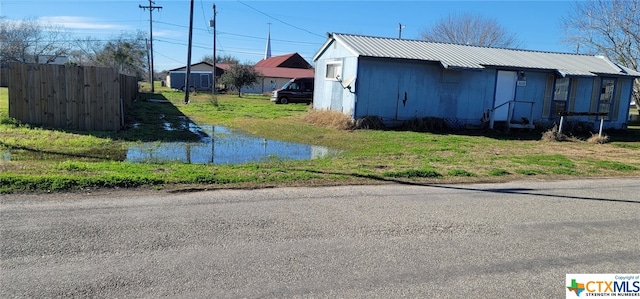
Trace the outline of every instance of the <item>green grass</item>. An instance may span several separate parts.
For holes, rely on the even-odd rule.
[[[514,180],[534,176],[538,178],[640,175],[640,127],[630,126],[628,131],[613,134],[610,144],[591,144],[584,142],[539,142],[541,132],[488,133],[484,136],[478,132],[461,132],[457,134],[439,134],[404,131],[339,130],[316,126],[301,120],[311,107],[303,104],[275,105],[264,96],[217,95],[202,93],[192,95],[190,103],[184,104],[184,94],[156,86],[157,94],[141,93],[128,115],[130,127],[122,132],[86,132],[36,127],[20,123],[8,116],[7,88],[0,88],[0,192],[59,191],[86,188],[142,187],[161,188],[211,188],[324,185],[370,183],[400,179],[407,179],[417,183],[444,182],[480,182]],[[236,165],[205,165],[174,163],[136,163],[124,162],[127,147],[139,142],[194,141],[200,138],[183,127],[188,120],[198,124],[221,125],[242,129],[257,136],[273,139],[318,145],[341,150],[339,156],[306,161],[274,161]],[[146,103],[146,98],[167,99],[169,103]]]

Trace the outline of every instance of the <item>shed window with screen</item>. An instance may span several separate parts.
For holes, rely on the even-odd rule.
[[[602,80],[600,93],[598,105],[598,112],[603,113],[608,113],[610,114],[604,118],[606,119],[611,119],[611,109],[613,102],[615,91],[615,86],[616,80],[613,78],[603,78]]]
[[[558,117],[558,113],[567,111],[567,104],[569,95],[570,85],[570,78],[556,78],[555,80],[551,111],[551,117]]]
[[[327,62],[326,67],[326,72],[325,79],[332,80],[337,80],[338,76],[342,77],[342,62],[336,61],[338,62]]]

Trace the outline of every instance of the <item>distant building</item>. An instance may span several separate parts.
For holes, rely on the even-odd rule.
[[[311,65],[301,56],[297,52],[283,55],[270,57],[262,60],[254,65],[255,70],[259,72],[262,76],[257,84],[244,88],[242,93],[251,93],[260,94],[269,93],[276,89],[277,89],[293,78],[308,77],[314,77],[314,70]]]
[[[292,53],[284,55],[275,56],[262,60],[253,66],[261,75],[257,84],[243,88],[242,93],[265,94],[279,88],[293,78],[310,77],[314,77],[314,70],[311,65],[301,56],[297,53]],[[213,64],[206,62],[201,62],[192,65],[190,82],[194,90],[211,90],[211,86],[213,82],[212,74]],[[185,86],[186,66],[170,70],[166,78],[166,85],[177,90],[184,90]],[[220,78],[224,71],[229,69],[232,65],[216,63],[216,78]]]
[[[191,65],[191,73],[190,84],[193,90],[211,90],[213,82],[212,72],[213,74],[213,64],[206,62],[201,62]],[[169,70],[166,79],[166,85],[175,90],[185,90],[186,74],[186,66],[170,70]],[[216,66],[216,78],[219,78],[223,74],[225,70],[229,69],[230,65],[217,63]]]

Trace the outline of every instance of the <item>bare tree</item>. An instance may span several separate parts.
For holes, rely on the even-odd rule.
[[[100,40],[96,38],[90,37],[83,38],[74,40],[74,46],[69,55],[71,60],[78,65],[95,66],[98,64],[97,59],[98,54],[102,51],[104,47],[104,43]]]
[[[4,18],[0,18],[0,61],[16,61],[27,62],[50,63],[56,60],[56,58],[67,55],[71,48],[68,35],[61,27],[40,22],[34,19],[25,19],[21,21],[15,21]]]
[[[462,44],[489,47],[502,47],[504,48],[517,47],[522,44],[518,39],[516,34],[510,32],[504,27],[500,25],[496,19],[486,18],[478,14],[464,13],[466,14],[451,14],[447,17],[439,20],[432,27],[427,29],[422,32],[422,39],[429,41]]]
[[[603,55],[625,67],[640,71],[640,0],[589,0],[587,1],[576,1],[570,12],[562,21],[565,32],[565,42],[576,47],[576,52],[582,53]],[[634,96],[636,104],[640,110],[640,83],[636,80]]]

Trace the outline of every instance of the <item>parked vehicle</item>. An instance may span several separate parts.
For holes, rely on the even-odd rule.
[[[296,78],[292,79],[286,83],[279,89],[273,91],[270,100],[278,104],[297,103],[304,103],[311,104],[313,101],[314,79],[313,77],[307,77],[303,78]]]

